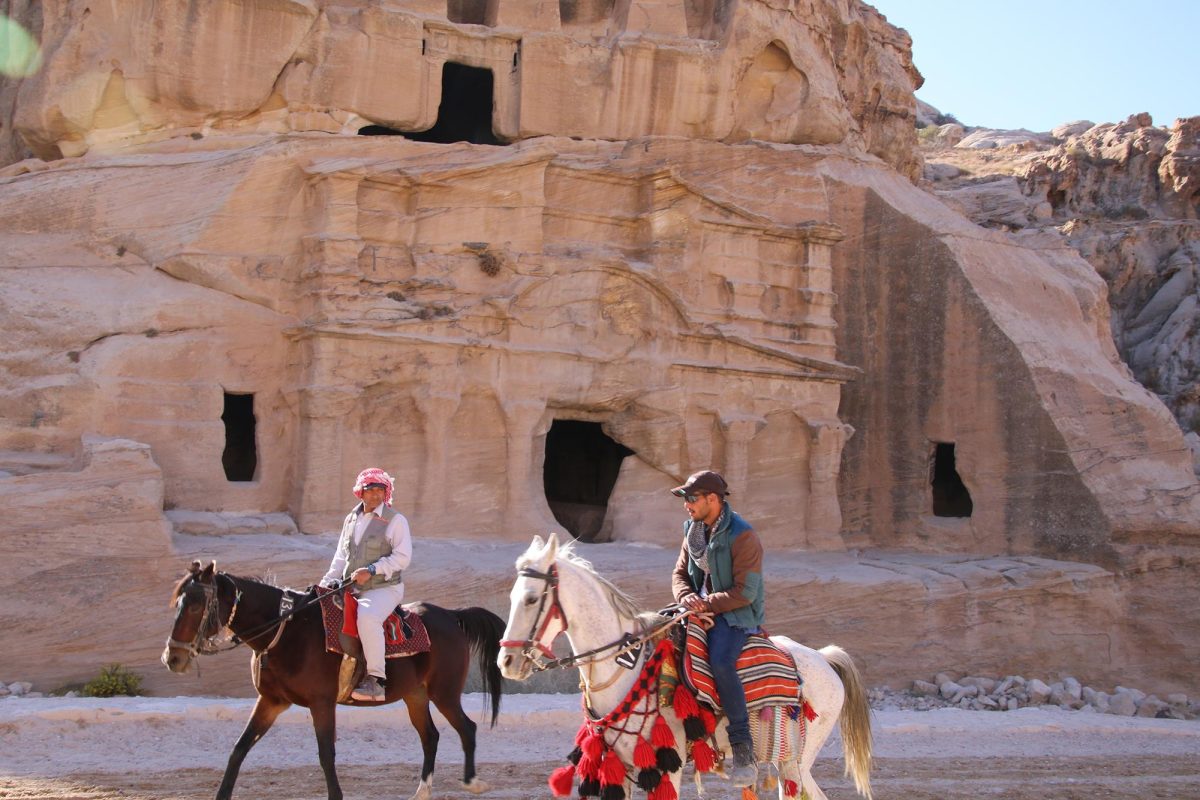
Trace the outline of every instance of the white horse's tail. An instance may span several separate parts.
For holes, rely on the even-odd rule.
[[[858,793],[869,800],[872,796],[870,784],[870,771],[872,756],[872,739],[868,698],[859,672],[850,656],[837,645],[829,645],[818,651],[828,661],[841,679],[845,692],[845,698],[839,720],[841,726],[845,765],[845,776],[853,778]]]

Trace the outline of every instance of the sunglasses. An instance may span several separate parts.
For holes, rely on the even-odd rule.
[[[706,496],[712,493],[708,492],[702,492],[694,494],[687,494],[683,495],[683,499],[688,503],[696,503],[700,497]]]
[[[363,487],[363,491],[370,489],[379,489],[385,491],[387,488],[385,484],[379,483],[370,483]]]

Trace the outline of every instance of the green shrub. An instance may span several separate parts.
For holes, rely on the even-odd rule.
[[[112,664],[103,668],[99,676],[85,684],[80,692],[82,696],[91,697],[109,697],[121,695],[135,696],[140,693],[142,677],[130,671],[120,664]]]

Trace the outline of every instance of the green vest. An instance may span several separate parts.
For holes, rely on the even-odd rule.
[[[345,580],[359,568],[364,568],[391,553],[393,548],[386,535],[389,523],[397,513],[386,505],[377,510],[382,519],[373,515],[358,543],[354,543],[354,530],[361,513],[361,504],[348,518],[343,532],[346,542],[348,556],[342,579]],[[387,579],[381,574],[373,575],[368,582],[359,587],[360,592],[401,583],[402,577],[400,570]]]
[[[707,558],[710,571],[708,577],[713,591],[724,592],[730,591],[733,586],[732,544],[735,538],[752,529],[750,525],[725,502],[725,507],[729,512],[720,528],[711,532],[707,548]],[[765,594],[761,573],[753,572],[745,576],[743,596],[750,601],[747,605],[721,614],[730,625],[753,630],[761,626],[765,618]],[[689,554],[687,566],[689,582],[698,595],[705,581],[705,574]],[[686,539],[688,525],[685,521],[683,530]]]

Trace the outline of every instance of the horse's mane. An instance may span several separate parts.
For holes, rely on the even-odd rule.
[[[229,573],[221,573],[227,575],[231,578],[239,580],[249,581],[273,588],[284,588],[277,585],[274,576],[270,573],[260,576],[236,576]],[[183,576],[179,580],[173,587],[170,599],[169,606],[173,606],[177,603],[185,585],[188,581],[194,577],[193,573],[189,572]]]
[[[655,612],[644,612],[632,597],[598,572],[592,563],[574,552],[574,541],[558,546],[557,558],[564,560],[590,574],[601,586],[619,615],[641,623],[645,627],[660,621],[661,617]],[[517,562],[518,569],[528,566],[534,558],[532,547]]]

